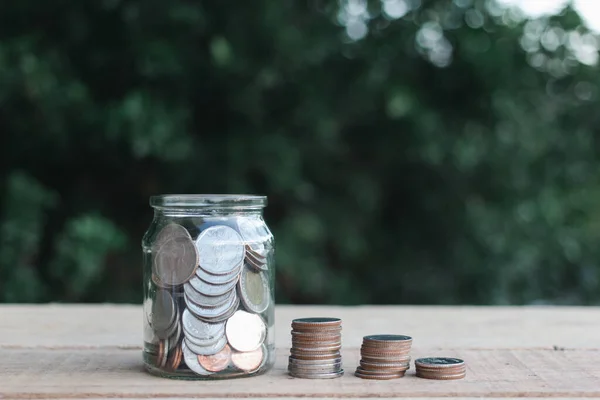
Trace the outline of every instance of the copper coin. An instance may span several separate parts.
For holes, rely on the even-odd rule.
[[[340,354],[339,349],[327,350],[320,350],[302,349],[301,349],[293,347],[289,350],[291,354],[298,353],[296,354],[311,355],[321,355]]]
[[[231,359],[234,366],[243,371],[252,371],[258,369],[262,363],[265,354],[262,347],[261,347],[253,351],[247,352],[235,352],[231,355]]]
[[[409,349],[411,348],[411,344],[410,342],[406,344],[400,345],[394,345],[386,346],[380,345],[378,344],[374,345],[370,343],[363,342],[362,347],[364,348],[371,349],[377,351],[377,350],[384,351],[382,350],[399,351]]]
[[[367,370],[390,370],[388,371],[396,370],[400,370],[404,371],[409,369],[410,366],[409,363],[392,363],[394,364],[389,363],[385,364],[371,363],[365,362],[361,360],[360,363],[360,367]]]
[[[400,343],[412,342],[412,337],[404,335],[382,334],[376,335],[369,335],[363,337],[363,342],[370,342],[374,344],[378,344],[385,345]]]
[[[307,345],[294,345],[292,348],[298,351],[315,352],[320,352],[318,353],[327,352],[338,351],[341,349],[341,345],[325,346],[320,346],[309,344]]]
[[[462,373],[466,371],[466,368],[449,369],[439,370],[434,370],[426,369],[417,366],[417,371],[419,371],[425,374],[429,374],[429,375],[433,374],[442,375],[451,375],[459,373]]]
[[[231,359],[231,349],[229,345],[225,345],[225,347],[217,353],[212,355],[198,355],[198,361],[201,366],[208,371],[214,372],[218,372],[224,370],[228,366]]]
[[[338,352],[336,353],[327,354],[321,355],[308,355],[305,353],[298,353],[296,354],[292,353],[291,356],[296,359],[301,360],[320,360],[325,361],[332,360],[336,359],[340,357],[340,353]]]
[[[395,355],[389,356],[373,356],[361,353],[361,357],[364,361],[378,363],[394,363],[407,362],[411,360],[410,354],[399,356]]]
[[[315,347],[341,347],[341,341],[302,341],[292,340],[292,346],[297,348],[308,347],[314,348]]]
[[[341,341],[341,336],[340,334],[332,335],[326,335],[322,334],[316,335],[300,335],[296,333],[292,333],[291,338],[292,336],[292,340],[303,341]]]
[[[355,372],[355,376],[364,379],[381,380],[385,380],[401,378],[406,375],[404,373],[384,374],[373,375],[369,375],[359,371],[358,370]]]
[[[432,375],[424,374],[420,371],[417,371],[416,376],[422,378],[426,379],[441,380],[448,380],[463,379],[466,375],[466,371],[458,374],[448,375]]]
[[[292,342],[296,342],[317,343],[341,343],[341,335],[339,336],[323,337],[302,336],[292,335]]]
[[[372,346],[371,344],[367,343],[363,343],[361,347],[361,348],[368,349],[374,351],[403,351],[410,350],[411,348],[411,344],[400,345],[394,346],[382,346],[378,345]]]
[[[363,354],[374,356],[399,356],[408,355],[410,352],[410,350],[396,351],[390,351],[386,350],[378,351],[374,351],[370,349],[361,348],[360,350],[362,355]]]
[[[331,327],[314,325],[310,326],[296,326],[292,325],[292,331],[298,333],[321,334],[340,334],[342,329],[339,327]]]
[[[166,366],[168,369],[173,371],[178,369],[178,368],[181,363],[183,354],[182,355],[181,343],[178,343],[174,350],[169,354],[167,361]]]
[[[378,370],[374,370],[366,369],[362,367],[358,366],[356,371],[366,375],[375,375],[396,374],[400,374],[404,375],[405,371],[396,371],[390,370],[392,371]]]
[[[167,358],[168,346],[168,340],[161,340],[158,345],[157,358],[157,366],[160,367],[164,367],[166,363]]]

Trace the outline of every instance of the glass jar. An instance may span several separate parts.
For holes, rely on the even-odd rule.
[[[263,219],[262,212],[266,204],[266,197],[245,195],[160,195],[150,197],[150,204],[154,209],[154,218],[142,241],[144,270],[144,339],[143,356],[145,367],[150,373],[164,377],[186,379],[217,379],[258,375],[272,368],[275,357],[274,334],[274,238]]]

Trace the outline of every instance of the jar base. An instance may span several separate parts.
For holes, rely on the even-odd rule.
[[[232,368],[228,368],[222,371],[209,375],[200,375],[188,369],[182,360],[182,365],[176,370],[168,370],[157,367],[145,360],[144,365],[145,370],[150,374],[159,377],[177,380],[202,381],[216,380],[235,379],[257,376],[262,375],[269,371],[273,367],[273,363],[268,363],[264,364],[257,370],[249,372],[237,370]]]

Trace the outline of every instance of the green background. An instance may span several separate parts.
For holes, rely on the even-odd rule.
[[[307,1],[67,0],[45,1],[22,0],[0,2],[0,300],[7,302],[141,302],[141,239],[152,218],[148,196],[160,193],[255,193],[269,196],[265,217],[277,240],[277,301],[290,303],[503,304],[600,304],[599,274],[600,190],[597,138],[600,124],[597,57],[598,37],[589,33],[571,8],[553,17],[528,22],[519,13],[498,7],[493,1],[399,0],[406,10],[401,18],[381,1],[370,1],[366,12],[360,1]]]

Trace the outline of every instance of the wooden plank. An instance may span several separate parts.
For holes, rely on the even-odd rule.
[[[505,397],[585,397],[600,396],[599,352],[584,350],[559,351],[539,349],[470,350],[466,349],[426,350],[412,352],[414,357],[435,354],[457,356],[466,360],[468,367],[466,379],[456,381],[434,381],[416,378],[412,368],[406,377],[391,381],[367,381],[354,377],[352,373],[358,361],[359,355],[358,349],[347,348],[343,350],[345,374],[342,378],[323,381],[290,378],[286,373],[287,349],[279,349],[275,369],[266,375],[247,379],[202,382],[169,380],[152,376],[143,371],[140,350],[119,349],[4,349],[0,371],[0,398],[99,398],[103,397],[124,398],[167,398],[280,397],[322,397],[477,397],[482,396]]]
[[[290,346],[290,323],[293,318],[307,316],[337,316],[343,319],[343,345],[359,347],[362,336],[374,333],[401,333],[413,336],[415,348],[443,348],[486,349],[552,348],[556,346],[569,349],[600,348],[600,307],[422,307],[372,306],[349,307],[327,306],[276,306],[276,342],[278,347]],[[113,305],[2,305],[0,309],[0,348],[38,347],[49,348],[93,348],[104,347],[127,348],[140,348],[142,339],[142,312],[140,306]]]

